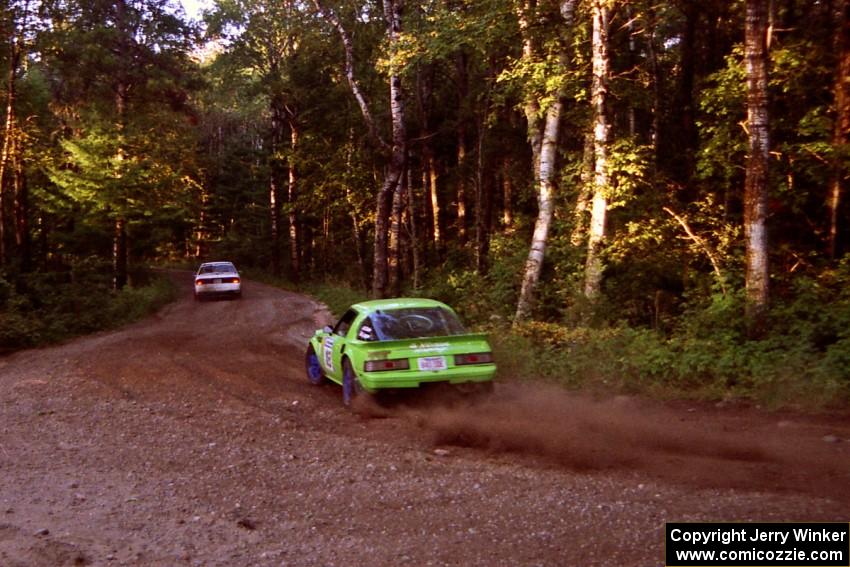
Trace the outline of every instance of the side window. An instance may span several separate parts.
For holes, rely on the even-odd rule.
[[[340,336],[346,336],[351,326],[351,324],[356,317],[357,316],[357,312],[353,310],[348,310],[337,323],[333,330],[333,333]]]
[[[360,326],[356,337],[360,340],[369,341],[373,341],[377,340],[377,336],[371,319],[367,317]]]

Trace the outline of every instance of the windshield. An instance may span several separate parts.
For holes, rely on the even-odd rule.
[[[236,271],[234,266],[231,264],[218,264],[214,265],[210,265],[202,266],[200,270],[200,274],[219,273],[232,273]]]
[[[464,334],[465,330],[455,314],[447,309],[439,307],[429,307],[425,308],[409,308],[377,311],[370,317],[379,340],[388,340],[409,339]]]

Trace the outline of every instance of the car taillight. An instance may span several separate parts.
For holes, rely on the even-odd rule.
[[[231,281],[231,283],[235,284],[239,284],[240,282],[239,278],[232,278]]]
[[[195,280],[195,284],[198,285],[203,285],[204,283],[204,281],[200,279],[196,279],[198,280]]]
[[[364,366],[364,371],[370,372],[397,370],[405,370],[409,369],[409,363],[408,359],[394,359],[392,360],[383,360],[367,361]]]
[[[479,353],[455,355],[454,362],[456,366],[475,364],[488,364],[493,362],[493,358],[492,353],[488,352],[483,353]]]

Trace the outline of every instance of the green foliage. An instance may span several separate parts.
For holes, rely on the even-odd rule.
[[[609,210],[625,207],[639,193],[653,190],[650,162],[651,163],[650,147],[636,144],[634,140],[626,138],[615,141],[609,149],[608,161],[610,170],[613,175],[613,183],[607,188],[606,195]]]
[[[495,320],[508,320],[513,317],[520,283],[519,279],[527,254],[527,250],[523,242],[501,235],[494,235],[490,245],[491,268],[483,275],[462,265],[462,259],[454,264],[448,262],[439,269],[430,271],[419,294],[442,301],[452,306],[463,318],[466,322],[477,324]]]
[[[597,328],[564,326],[556,323],[531,322],[514,328],[510,333],[503,327],[492,327],[492,335],[502,376],[508,378],[543,377],[574,387],[675,397],[695,397],[714,400],[735,397],[776,407],[814,408],[841,405],[850,399],[850,300],[847,261],[842,268],[819,280],[803,279],[792,297],[775,307],[771,315],[769,336],[757,341],[747,339],[742,315],[743,294],[716,295],[708,302],[701,300],[689,304],[678,319],[680,325],[666,336],[654,330],[620,326]]]
[[[166,277],[151,274],[143,270],[137,270],[131,277],[133,284],[116,294],[111,291],[111,272],[108,264],[94,257],[75,265],[70,272],[40,272],[18,277],[15,286],[0,277],[0,353],[57,342],[79,335],[120,326],[147,316],[174,299],[177,290]]]
[[[742,49],[739,45],[726,59],[726,67],[708,77],[700,94],[699,105],[702,115],[697,124],[700,129],[703,142],[698,155],[697,172],[700,179],[707,180],[713,179],[719,183],[727,186],[742,179],[743,171],[743,160],[746,153],[746,136],[742,126],[746,118],[745,111],[745,98],[746,80]]]
[[[369,299],[368,295],[361,290],[357,290],[352,288],[328,283],[314,283],[306,286],[306,291],[313,296],[326,305],[335,317],[340,317],[352,304]]]

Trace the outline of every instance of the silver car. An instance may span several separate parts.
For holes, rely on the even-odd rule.
[[[228,295],[237,298],[241,297],[241,278],[234,265],[230,262],[210,262],[201,264],[194,279],[194,296],[197,301],[210,297]]]

